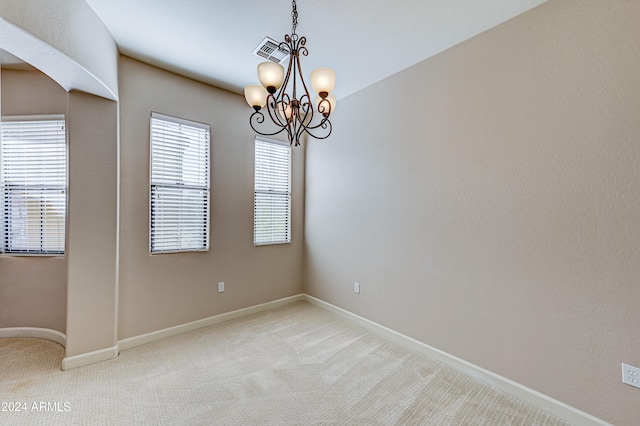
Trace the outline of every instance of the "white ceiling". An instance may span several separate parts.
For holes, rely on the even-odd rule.
[[[543,0],[405,0],[397,1],[371,0],[299,0],[296,5],[299,13],[297,34],[307,37],[308,56],[301,59],[305,78],[315,67],[326,66],[334,68],[338,77],[335,93],[338,98],[344,97],[436,54],[547,1]],[[86,0],[109,29],[123,54],[192,78],[240,93],[245,85],[257,83],[256,66],[262,60],[251,53],[266,35],[280,41],[291,32],[291,0]]]

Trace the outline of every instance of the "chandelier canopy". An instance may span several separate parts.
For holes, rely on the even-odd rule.
[[[286,73],[283,66],[274,62],[264,62],[258,65],[258,75],[261,85],[249,85],[244,88],[245,100],[255,110],[250,117],[250,124],[253,130],[261,135],[272,136],[286,131],[290,144],[300,145],[300,139],[304,133],[316,139],[325,139],[331,134],[332,128],[329,116],[335,110],[336,98],[332,93],[335,85],[336,73],[330,68],[318,68],[311,72],[311,87],[317,95],[313,101],[302,74],[300,56],[307,56],[306,37],[299,37],[296,33],[298,13],[295,0],[292,0],[292,30],[290,35],[285,35],[284,42],[279,43],[279,48],[289,54],[289,61]],[[269,124],[265,125],[265,109],[270,120]],[[275,131],[269,131],[274,128],[271,124],[275,125]],[[264,132],[258,129],[264,127]]]

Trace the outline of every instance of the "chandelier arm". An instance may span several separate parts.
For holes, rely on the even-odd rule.
[[[302,126],[306,128],[313,120],[315,113],[311,100],[309,93],[305,93],[300,100],[300,109],[301,113],[299,114],[298,118]]]
[[[304,131],[304,132],[315,139],[319,139],[320,140],[328,138],[331,135],[332,131],[332,126],[330,122],[331,121],[326,120],[323,124],[322,126],[320,125],[312,127],[306,127]],[[317,128],[321,127],[326,130],[327,132],[324,136],[316,134],[314,134],[313,130],[317,129]]]
[[[289,53],[289,61],[287,71],[283,80],[283,83],[276,95],[276,98],[280,98],[285,92],[291,75],[291,73],[294,68],[293,66],[294,56],[296,56],[295,43],[289,35],[285,35],[285,42],[280,43],[281,48],[284,45]]]
[[[297,45],[298,54],[298,58],[301,54],[303,56],[308,56],[308,50],[306,46],[306,38],[307,37],[303,36],[299,38],[298,47]]]
[[[299,135],[298,137],[299,129],[296,120],[291,120],[293,121],[289,124],[288,129],[289,139],[290,145],[298,146],[299,144]]]
[[[295,131],[294,127],[292,123],[289,123],[286,127],[287,132],[288,136],[288,140],[291,146],[292,145],[293,145],[295,133]]]
[[[330,116],[331,112],[331,103],[327,98],[323,98],[318,104],[318,112],[323,115],[323,117],[327,118]]]
[[[311,123],[316,112],[313,107],[310,95],[307,90],[300,100],[300,110],[312,115],[310,116],[299,114],[296,118],[300,125],[296,132],[296,138],[295,136],[296,145],[299,145],[299,140],[303,133],[307,133],[311,137],[318,139],[325,139],[332,133],[332,125],[329,120],[329,116],[331,111],[331,104],[325,98],[319,103],[317,112],[323,116],[321,120],[315,127],[304,123]],[[327,132],[325,135],[316,134],[314,131],[321,129]]]
[[[309,100],[310,98],[309,91],[302,75],[302,70],[299,53],[302,53],[305,57],[308,53],[308,50],[304,46],[306,42],[306,37],[301,37],[299,41],[297,50],[298,54],[296,55],[295,60],[297,67],[298,74],[300,75],[300,79],[305,92],[304,96],[306,95]]]
[[[312,111],[313,113],[313,107],[312,107],[310,94],[307,91],[300,99],[300,104],[306,107]]]
[[[285,127],[288,122],[285,111],[286,111],[286,106],[290,104],[290,98],[285,92],[282,96],[280,101],[278,101],[278,98],[270,94],[267,99],[267,110],[271,119],[273,123],[280,127]],[[284,122],[278,112],[278,102],[282,105],[283,112],[285,115]]]
[[[307,132],[306,127],[303,125],[301,125],[296,133],[295,138],[295,146],[299,146],[300,144],[300,139],[303,133]]]
[[[263,123],[265,119],[263,114],[259,111],[256,111],[258,112],[254,112],[250,117],[250,120],[249,120],[251,128],[257,133],[264,136],[273,136],[278,134],[285,130],[285,127],[279,128],[281,129],[277,131],[272,133],[266,133],[259,130],[254,126],[254,121],[259,124]]]
[[[278,115],[277,111],[273,110],[272,112],[272,108],[268,107],[267,106],[267,110],[273,124],[282,129],[282,128],[286,127],[286,123],[283,123]],[[278,133],[280,132],[279,130]]]
[[[316,112],[311,103],[311,99],[309,95],[304,95],[303,100],[306,96],[306,101],[305,103],[314,115],[316,113],[320,115],[321,119],[319,123],[315,126],[305,125],[306,128],[310,129],[314,129],[323,128],[327,127],[326,123],[329,122],[329,127],[330,125],[329,119],[331,110],[331,106],[330,102],[323,98],[318,104],[318,108]],[[313,118],[313,114],[311,119],[306,122],[311,124]],[[325,105],[327,103],[328,107]]]
[[[313,126],[305,126],[306,129],[312,130],[321,129],[332,128],[332,125],[328,117],[323,117],[323,118],[317,125]]]

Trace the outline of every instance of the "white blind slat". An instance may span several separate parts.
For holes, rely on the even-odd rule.
[[[150,253],[159,253],[193,251],[206,251],[209,247],[209,174],[209,164],[210,130],[207,126],[165,116],[154,115],[151,119],[150,231]]]
[[[2,216],[2,233],[1,238],[2,252],[18,254],[64,254],[65,236],[67,161],[65,129],[64,119],[56,120],[5,121],[1,123],[0,143],[0,192]]]
[[[254,245],[260,245],[284,243],[289,243],[291,239],[290,214],[291,204],[291,147],[277,142],[260,139],[256,139],[255,146],[254,216]]]

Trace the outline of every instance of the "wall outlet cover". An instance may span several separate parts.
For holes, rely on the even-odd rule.
[[[640,368],[629,365],[622,363],[622,379],[623,383],[639,388],[640,388]]]
[[[219,293],[224,292],[224,282],[218,282],[218,291]]]
[[[358,294],[360,294],[360,283],[356,282],[355,284],[354,282],[354,292]]]

